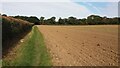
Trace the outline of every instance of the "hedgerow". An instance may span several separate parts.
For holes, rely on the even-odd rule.
[[[16,19],[12,17],[7,16],[3,16],[1,17],[2,19],[2,43],[3,47],[2,45],[3,49],[5,49],[11,47],[11,46],[13,40],[18,38],[23,34],[28,32],[33,28],[31,27],[35,24],[19,19]]]

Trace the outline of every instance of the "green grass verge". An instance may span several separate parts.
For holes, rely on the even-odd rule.
[[[11,61],[3,60],[3,66],[51,66],[52,65],[50,56],[48,52],[47,53],[47,49],[45,45],[44,40],[42,35],[36,26],[34,26],[31,33],[30,34],[26,39],[25,37],[25,41],[21,44],[16,53],[16,57]]]

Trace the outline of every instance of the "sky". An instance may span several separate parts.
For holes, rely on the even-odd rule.
[[[54,16],[58,19],[59,17],[66,18],[72,16],[79,18],[86,18],[88,16],[93,14],[96,15],[111,17],[117,17],[118,15],[118,3],[117,1],[119,0],[102,0],[100,1],[96,0],[98,1],[92,0],[93,1],[88,0],[84,1],[78,0],[57,0],[59,1],[51,0],[52,1],[48,0],[38,0],[40,1],[34,0],[28,0],[30,1],[26,0],[27,1],[23,0],[17,0],[19,1],[11,0],[12,1],[8,0],[2,0],[0,7],[1,8],[0,10],[1,12],[6,14],[9,15],[16,16],[14,15],[30,16],[37,16],[39,19],[42,15],[43,16],[47,19],[53,16]]]

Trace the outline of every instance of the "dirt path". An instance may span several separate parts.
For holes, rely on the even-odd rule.
[[[45,25],[47,26],[40,25],[42,26],[38,26],[40,31],[41,31],[44,36],[45,40],[45,42],[50,53],[52,58],[53,65],[56,66],[92,66],[90,65],[97,66],[105,66],[114,65],[114,66],[118,65],[118,31],[118,27],[117,25],[111,26],[112,25],[103,26],[105,25],[95,26],[49,26]]]

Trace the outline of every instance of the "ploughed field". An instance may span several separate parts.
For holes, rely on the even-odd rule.
[[[50,54],[52,58],[53,67],[54,66],[118,66],[118,25],[98,25],[80,26],[55,26],[43,25],[39,25],[41,26],[37,26],[42,34],[43,34],[46,46],[47,46],[48,51]]]

